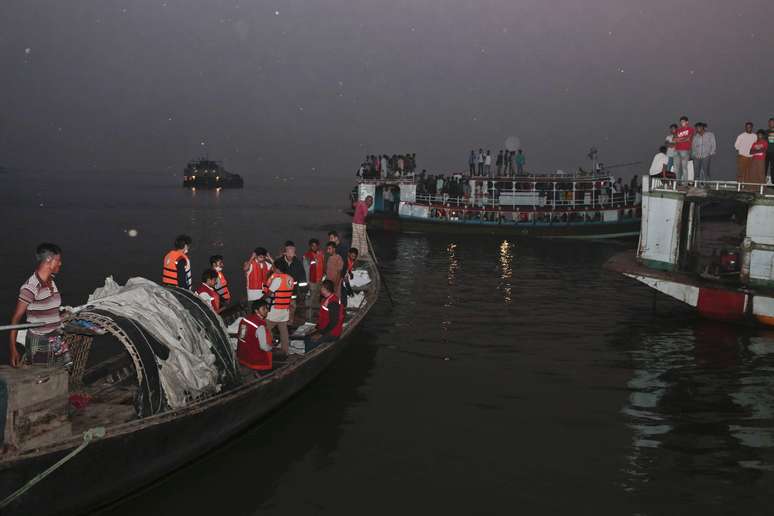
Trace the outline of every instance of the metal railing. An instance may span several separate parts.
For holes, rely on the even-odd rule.
[[[744,193],[757,193],[761,195],[774,196],[774,185],[765,183],[749,183],[733,181],[701,180],[680,180],[667,178],[663,178],[656,176],[649,176],[650,191],[669,191],[673,192],[682,191],[692,188],[696,188],[717,191],[735,192]],[[767,193],[767,189],[772,189],[772,193]]]
[[[500,191],[498,195],[478,195],[474,197],[451,197],[447,195],[416,195],[414,204],[430,206],[437,206],[472,209],[497,209],[508,208],[514,211],[519,210],[554,209],[594,209],[637,206],[637,195],[631,192],[627,193],[615,193],[611,195],[597,191],[584,191],[589,196],[584,195],[582,199],[554,198],[554,191],[550,190],[543,192],[538,191],[534,192],[518,191]],[[510,196],[511,202],[501,202],[500,196]],[[517,201],[517,194],[533,194],[530,198],[525,196]],[[565,192],[572,193],[571,191],[561,191],[555,191],[561,198]]]

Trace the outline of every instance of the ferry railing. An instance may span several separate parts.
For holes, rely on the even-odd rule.
[[[767,196],[774,196],[774,194],[767,193],[767,188],[774,188],[774,185],[765,183],[753,183],[722,180],[680,180],[672,178],[664,178],[656,176],[649,176],[650,191],[660,191],[673,192],[684,191],[691,188],[696,188],[716,191],[720,191],[744,193],[756,193]]]
[[[637,195],[631,192],[627,193],[614,193],[610,195],[596,191],[589,201],[574,199],[551,199],[552,191],[545,191],[546,195],[533,198],[541,202],[526,203],[517,203],[515,197],[511,195],[512,202],[500,202],[499,195],[508,195],[514,193],[510,191],[501,191],[498,196],[488,196],[478,195],[470,197],[452,197],[447,195],[419,194],[415,197],[415,204],[431,206],[441,206],[458,208],[481,209],[489,209],[496,210],[504,208],[509,208],[514,211],[518,209],[528,210],[547,209],[598,209],[622,207],[630,207],[636,205]],[[535,192],[524,192],[516,191],[516,193],[537,193]]]

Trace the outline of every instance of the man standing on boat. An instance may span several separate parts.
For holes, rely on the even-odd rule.
[[[330,241],[327,245],[326,250],[326,279],[331,280],[333,283],[335,292],[339,297],[341,294],[341,289],[340,289],[342,278],[346,265],[346,261],[338,254],[335,242]]]
[[[286,356],[288,354],[289,344],[288,324],[291,320],[292,313],[291,309],[292,299],[295,283],[292,277],[288,272],[287,262],[281,259],[277,259],[273,265],[273,273],[268,282],[267,290],[272,297],[272,305],[267,317],[267,327],[270,334],[274,327],[279,327],[281,350]]]
[[[674,139],[676,155],[675,158],[675,172],[678,180],[688,180],[688,165],[695,129],[689,125],[689,121],[687,116],[682,116],[679,121],[679,126]]]
[[[191,237],[181,233],[175,240],[173,249],[166,254],[163,265],[162,283],[165,285],[175,286],[186,289],[191,290],[192,286],[191,263],[188,255],[192,241]]]
[[[750,151],[753,144],[757,141],[757,137],[753,130],[753,122],[747,122],[744,127],[745,131],[737,136],[734,146],[737,152],[737,182],[749,182],[751,160],[752,158]]]
[[[28,323],[40,325],[28,330],[25,343],[27,359],[32,363],[48,363],[51,357],[61,357],[67,361],[69,357],[65,343],[58,331],[62,321],[60,313],[61,297],[54,280],[55,275],[60,271],[62,263],[61,250],[56,244],[42,243],[36,249],[36,270],[21,287],[15,311],[11,319],[11,325],[18,325],[25,315]],[[11,330],[9,336],[10,365],[18,368],[22,363],[22,358],[16,349],[17,331]]]
[[[325,258],[323,253],[319,247],[319,241],[313,237],[309,242],[309,247],[307,251],[304,255],[304,268],[308,271],[307,275],[309,284],[310,304],[313,307],[318,307],[320,300],[320,285],[325,272]]]
[[[271,267],[272,261],[271,256],[264,247],[256,247],[247,262],[244,263],[243,268],[246,278],[247,300],[254,301],[262,298],[271,272]]]
[[[765,162],[765,173],[768,178],[768,182],[771,184],[774,180],[774,118],[769,118],[768,123],[767,137],[768,147]]]
[[[516,175],[523,175],[524,173],[525,160],[525,156],[522,149],[518,149],[518,151],[515,157],[516,164],[517,168]],[[511,168],[512,170],[512,165]]]
[[[370,256],[366,228],[366,220],[369,210],[373,203],[373,197],[369,195],[364,199],[353,204],[354,214],[352,224],[352,246],[360,250],[361,259],[365,261],[370,260]]]
[[[696,131],[692,144],[692,154],[694,161],[694,169],[697,175],[697,179],[704,181],[711,179],[710,168],[712,156],[716,153],[716,141],[715,136],[712,132],[706,131],[707,124],[699,122],[695,125]]]

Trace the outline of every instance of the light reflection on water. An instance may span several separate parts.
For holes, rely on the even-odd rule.
[[[503,300],[506,305],[510,305],[512,302],[512,290],[511,281],[513,273],[513,269],[512,265],[513,259],[513,248],[516,247],[505,239],[500,245],[499,252],[499,257],[500,277],[501,281],[498,287],[503,293]]]

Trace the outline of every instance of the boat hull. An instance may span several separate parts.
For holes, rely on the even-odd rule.
[[[126,428],[117,435],[112,435],[109,428],[107,437],[92,442],[87,449],[60,468],[4,510],[2,515],[58,515],[83,513],[105,505],[152,482],[191,461],[248,428],[299,391],[323,371],[335,358],[346,345],[346,340],[340,340],[330,349],[301,364],[293,373],[263,385],[247,385],[201,406],[179,417],[172,413],[160,415],[152,425],[145,420],[137,421],[135,426],[146,425],[138,429]],[[53,453],[36,456],[0,466],[0,484],[3,496],[17,489],[71,451],[80,441],[74,441],[72,446]]]
[[[617,222],[549,223],[505,223],[470,221],[454,221],[434,219],[427,219],[375,213],[369,216],[368,226],[374,229],[395,232],[411,232],[457,234],[499,235],[516,237],[601,239],[612,238],[633,238],[639,235],[641,219],[637,218]]]
[[[661,293],[669,296],[695,309],[699,315],[705,318],[725,322],[762,324],[768,326],[774,326],[774,292],[742,288],[734,286],[724,286],[684,274],[651,269],[637,262],[632,251],[628,251],[615,256],[606,264],[606,268],[636,280]]]

